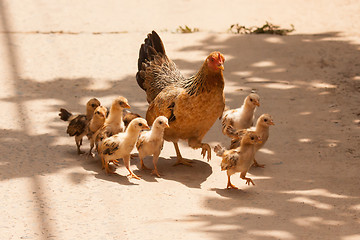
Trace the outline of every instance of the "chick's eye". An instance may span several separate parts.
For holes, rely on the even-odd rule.
[[[91,104],[92,108],[93,107],[97,106],[95,104]]]
[[[162,123],[160,120],[159,124],[161,125]]]
[[[140,123],[137,125],[141,126],[144,124]]]
[[[251,103],[252,101],[254,100],[250,98]]]
[[[264,122],[267,122],[269,120],[265,119],[264,118]]]
[[[251,137],[251,140],[254,140],[254,137]]]

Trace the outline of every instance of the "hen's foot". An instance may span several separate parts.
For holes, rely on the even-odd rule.
[[[254,158],[254,162],[252,166],[257,167],[264,168],[265,166],[265,164],[259,164]]]
[[[249,185],[250,185],[251,182],[254,186],[255,185],[251,178],[244,178],[245,181],[246,179],[246,184]]]
[[[192,161],[186,160],[182,158],[179,158],[178,156],[177,161],[174,165],[175,166],[182,164],[188,166],[192,167]]]
[[[207,153],[207,161],[210,161],[211,159],[211,149],[209,145],[210,144],[202,143],[201,146],[202,150],[201,154],[203,157],[203,159],[206,155]]]
[[[85,153],[85,152],[80,150],[79,148],[77,152],[79,156],[80,155]]]

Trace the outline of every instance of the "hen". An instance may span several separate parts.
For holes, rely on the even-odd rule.
[[[121,132],[103,140],[100,154],[103,166],[107,173],[113,173],[109,168],[109,162],[113,162],[115,164],[119,163],[117,159],[122,158],[125,166],[130,174],[129,176],[137,179],[141,179],[133,173],[130,168],[130,154],[135,145],[138,138],[141,130],[150,129],[145,119],[141,118],[137,118],[132,120],[129,125],[125,132]]]
[[[145,43],[141,45],[138,62],[138,70],[136,77],[138,85],[146,92],[149,105],[146,115],[147,122],[151,125],[158,116],[164,116],[168,118],[170,128],[165,129],[164,136],[164,140],[173,142],[177,156],[177,160],[176,164],[183,164],[192,166],[190,162],[182,158],[179,148],[178,143],[180,139],[188,141],[188,145],[194,149],[201,148],[203,157],[207,156],[208,162],[211,158],[211,149],[208,144],[201,142],[203,138],[218,118],[222,115],[225,105],[224,92],[223,64],[225,60],[223,55],[219,52],[213,52],[208,56],[198,72],[189,78],[185,78],[177,68],[174,62],[167,57],[162,41],[156,32],[152,31],[145,40]]]
[[[163,116],[156,117],[156,119],[150,131],[145,131],[141,133],[137,142],[136,147],[139,153],[140,163],[142,169],[148,169],[144,164],[143,160],[145,156],[153,155],[153,161],[154,169],[151,173],[159,177],[160,177],[157,167],[157,162],[161,151],[163,146],[163,137],[164,129],[169,127],[167,118]]]
[[[61,108],[60,111],[59,115],[61,120],[70,122],[67,128],[67,133],[71,136],[75,136],[75,140],[78,154],[80,154],[85,153],[79,149],[82,144],[82,140],[85,135],[86,135],[87,131],[87,126],[89,122],[92,118],[94,113],[94,111],[99,105],[100,107],[100,102],[97,98],[92,98],[87,102],[86,107],[86,115],[84,114],[75,115],[69,112],[65,109]]]
[[[241,145],[239,148],[234,149],[226,150],[218,144],[214,149],[217,155],[222,157],[221,170],[227,170],[227,174],[228,178],[227,188],[231,188],[238,189],[231,183],[230,178],[233,174],[237,172],[241,172],[240,178],[246,180],[246,184],[250,185],[251,182],[254,186],[255,185],[251,178],[247,178],[246,175],[247,172],[253,163],[254,156],[256,151],[255,148],[255,144],[261,143],[261,139],[255,132],[243,130],[244,135],[242,136]]]

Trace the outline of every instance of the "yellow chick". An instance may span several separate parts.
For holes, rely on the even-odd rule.
[[[86,107],[86,115],[83,114],[75,115],[69,112],[65,109],[61,108],[60,111],[59,115],[61,120],[70,122],[67,128],[67,133],[71,136],[75,136],[75,140],[78,154],[80,154],[85,153],[79,149],[82,144],[82,140],[83,138],[87,133],[87,126],[90,120],[92,119],[94,111],[99,105],[100,107],[100,101],[95,98],[92,98],[87,102]]]
[[[237,172],[241,172],[240,178],[246,180],[246,184],[250,185],[251,182],[254,186],[255,185],[251,178],[247,178],[246,174],[253,163],[254,156],[256,151],[255,148],[255,144],[262,142],[260,138],[255,132],[243,130],[244,135],[242,137],[241,144],[239,148],[234,149],[226,150],[218,144],[214,149],[217,155],[222,157],[221,170],[227,170],[227,174],[228,178],[227,188],[238,189],[231,183],[230,179],[231,175]]]
[[[123,109],[126,108],[130,108],[130,104],[129,106],[128,101],[125,97],[120,96],[113,101],[109,114],[105,121],[104,125],[96,132],[94,137],[98,153],[102,151],[97,148],[102,145],[101,144],[102,140],[120,132],[124,132],[125,128],[125,126],[123,120]]]
[[[114,162],[117,166],[118,160],[116,159],[122,158],[125,166],[129,172],[129,177],[132,178],[141,179],[131,171],[130,166],[130,154],[134,147],[139,136],[141,130],[150,129],[148,125],[146,120],[142,118],[137,118],[132,120],[129,125],[125,132],[121,132],[103,140],[101,148],[100,156],[102,161],[102,165],[107,173],[114,173],[109,168],[109,162]]]
[[[153,161],[154,169],[151,173],[159,177],[160,175],[157,168],[157,164],[160,153],[162,149],[164,140],[163,137],[165,128],[169,128],[168,119],[164,116],[158,116],[155,120],[150,131],[145,131],[141,132],[138,140],[136,144],[136,147],[139,153],[139,156],[142,169],[148,169],[144,164],[143,159],[147,156],[153,155]]]
[[[223,134],[228,136],[232,139],[231,132],[228,131],[233,129],[237,130],[246,129],[252,126],[253,125],[254,117],[254,113],[256,109],[257,106],[260,106],[260,99],[259,95],[255,93],[250,93],[245,99],[242,106],[240,108],[225,110],[222,116],[222,130]]]

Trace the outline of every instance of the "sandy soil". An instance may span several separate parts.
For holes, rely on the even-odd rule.
[[[0,101],[2,110],[0,136],[0,191],[1,195],[0,239],[332,239],[347,240],[360,239],[360,181],[359,177],[360,145],[360,36],[358,29],[360,6],[359,1],[234,1],[176,1],[106,1],[100,5],[98,1],[40,1],[0,0]],[[144,116],[147,108],[145,94],[137,85],[135,77],[139,47],[148,32],[154,29],[158,31],[164,42],[169,57],[174,60],[185,75],[189,76],[196,71],[210,51],[219,50],[225,55],[226,104],[234,108],[240,106],[245,96],[254,88],[261,97],[261,106],[255,114],[271,113],[277,126],[272,127],[269,141],[256,158],[267,166],[263,169],[251,169],[249,175],[257,185],[248,187],[236,174],[231,179],[241,190],[226,190],[226,173],[219,170],[220,159],[213,154],[211,162],[203,161],[199,150],[192,150],[185,143],[180,146],[184,157],[194,161],[194,167],[172,166],[175,161],[175,152],[171,143],[166,143],[159,162],[159,169],[163,174],[162,178],[153,177],[148,171],[138,171],[139,159],[132,160],[132,167],[142,180],[127,179],[124,167],[117,168],[117,175],[108,175],[103,172],[98,158],[90,159],[77,155],[74,140],[66,135],[66,124],[57,117],[60,106],[75,112],[83,112],[86,101],[93,96],[99,98],[107,107],[116,96],[122,95],[128,98],[133,110]],[[266,21],[286,27],[293,23],[297,31],[287,36],[257,35],[236,35],[225,32],[231,24],[238,23],[248,26],[261,25]],[[203,140],[214,146],[218,143],[228,146],[229,140],[221,134],[218,121]],[[177,27],[184,24],[201,29],[198,34],[175,34]],[[150,166],[151,158],[144,160]],[[83,149],[88,149],[87,140]]]

